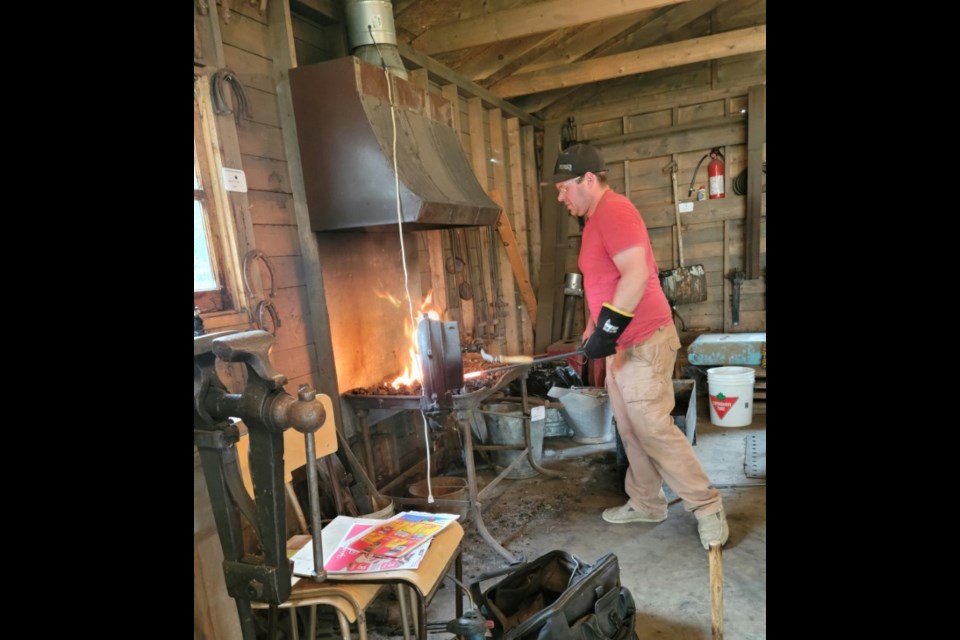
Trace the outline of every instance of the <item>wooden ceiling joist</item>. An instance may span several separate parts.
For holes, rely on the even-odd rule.
[[[600,58],[595,58],[553,69],[511,76],[492,86],[490,90],[501,98],[505,98],[578,85],[720,58],[765,50],[766,46],[766,25],[722,33]]]
[[[609,33],[608,22],[590,26],[564,44],[565,54],[549,59],[545,56],[531,64],[519,69],[518,73],[534,72],[560,64],[569,64],[588,56],[605,56],[655,45],[664,38],[664,34],[674,34],[679,29],[685,29],[693,22],[716,8],[722,0],[691,0],[685,3],[646,13],[642,19],[634,23],[629,23],[617,32]],[[526,111],[532,113],[544,110],[572,93],[577,88],[567,88],[536,94],[516,103]],[[621,25],[625,21],[613,21]],[[599,36],[592,33],[600,30]],[[495,83],[487,83],[488,88]]]
[[[489,91],[433,59],[414,50],[409,46],[399,41],[398,49],[402,59],[406,62],[427,70],[429,76],[433,76],[462,89],[464,93],[479,98],[492,107],[499,108],[504,112],[517,117],[525,124],[543,128],[543,121],[533,116],[512,104],[507,102]]]
[[[610,0],[600,3],[577,0],[549,0],[442,25],[427,30],[410,43],[415,49],[424,53],[432,54],[477,46],[589,23],[687,1],[686,0]]]

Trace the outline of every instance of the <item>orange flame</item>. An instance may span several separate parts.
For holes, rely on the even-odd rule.
[[[394,388],[398,388],[402,385],[411,385],[416,382],[422,383],[423,377],[420,365],[419,354],[416,342],[416,331],[411,327],[409,318],[405,318],[404,325],[404,333],[410,345],[409,350],[409,361],[402,374],[395,378],[391,383]],[[415,313],[417,324],[424,317],[437,321],[441,320],[441,311],[432,303],[432,290],[430,290],[422,301]],[[377,292],[378,297],[389,301],[396,306],[400,306],[402,302],[386,292]]]

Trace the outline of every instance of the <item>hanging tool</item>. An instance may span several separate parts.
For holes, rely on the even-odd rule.
[[[680,210],[677,189],[677,161],[672,161],[663,171],[670,171],[677,229],[677,238],[679,266],[673,269],[659,271],[659,278],[665,295],[671,306],[673,312],[680,320],[681,326],[685,331],[685,322],[676,309],[677,304],[691,304],[705,301],[707,297],[707,285],[703,264],[693,265],[689,268],[684,266]]]
[[[739,326],[739,314],[740,302],[741,286],[744,280],[744,271],[738,267],[727,276],[733,284],[733,288],[731,294],[731,318],[733,326]]]

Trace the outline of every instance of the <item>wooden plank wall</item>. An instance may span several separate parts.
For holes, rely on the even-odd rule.
[[[220,15],[220,29],[226,66],[234,71],[242,84],[250,107],[250,114],[237,128],[242,165],[247,178],[249,210],[253,226],[254,248],[263,251],[272,264],[275,278],[275,296],[271,299],[278,313],[281,326],[275,330],[276,339],[271,356],[275,368],[287,376],[291,390],[303,383],[314,384],[318,366],[308,329],[309,318],[297,230],[293,212],[293,201],[276,98],[270,54],[270,34],[265,16],[249,3],[233,3],[230,8],[229,23]],[[321,29],[302,19],[294,19],[295,50],[307,60],[318,61],[331,56],[324,48]],[[255,299],[269,299],[270,276],[262,261],[254,262],[259,269],[262,286]],[[237,329],[256,328],[253,325],[231,327]],[[272,323],[268,320],[267,330],[273,331]]]
[[[454,113],[462,146],[482,186],[489,192],[496,190],[500,195],[530,277],[537,272],[534,246],[532,229],[539,230],[539,207],[537,202],[530,203],[529,192],[538,190],[532,126],[521,124],[518,119],[486,105],[478,98],[462,96],[454,85],[437,85],[421,74],[411,74],[416,82],[430,92],[456,102]],[[486,343],[487,350],[493,353],[533,354],[533,327],[515,281],[505,249],[492,227],[465,229],[461,232],[466,249],[457,251],[456,255],[468,261],[473,304],[465,304],[459,294],[455,276],[445,270],[438,274],[436,265],[444,264],[455,255],[452,244],[453,231],[442,230],[443,260],[430,257],[428,234],[418,234],[421,270],[421,285],[424,296],[441,279],[445,284],[448,318],[457,321],[462,328],[471,325],[464,320],[463,312],[473,313],[474,336]]]

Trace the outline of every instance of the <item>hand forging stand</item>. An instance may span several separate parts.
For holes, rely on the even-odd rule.
[[[437,498],[430,504],[427,499],[404,496],[390,496],[396,503],[423,507],[429,504],[442,509],[457,511],[464,506],[469,509],[478,532],[489,545],[511,563],[520,561],[495,540],[484,523],[481,511],[482,501],[503,478],[525,459],[540,474],[556,477],[561,474],[544,468],[535,460],[531,437],[530,414],[526,383],[530,365],[515,365],[498,369],[502,374],[493,385],[469,393],[455,394],[453,390],[463,387],[463,367],[459,344],[459,335],[455,321],[445,323],[424,319],[417,327],[423,377],[423,396],[407,396],[344,394],[345,398],[358,417],[366,453],[366,467],[369,478],[375,478],[370,441],[370,426],[400,411],[409,410],[421,411],[427,421],[437,428],[447,414],[452,414],[461,431],[467,480],[468,499]],[[521,381],[524,444],[489,445],[483,444],[474,445],[471,425],[477,418],[474,410],[518,377]],[[477,477],[473,455],[474,451],[522,450],[512,462],[480,491],[477,486]]]

